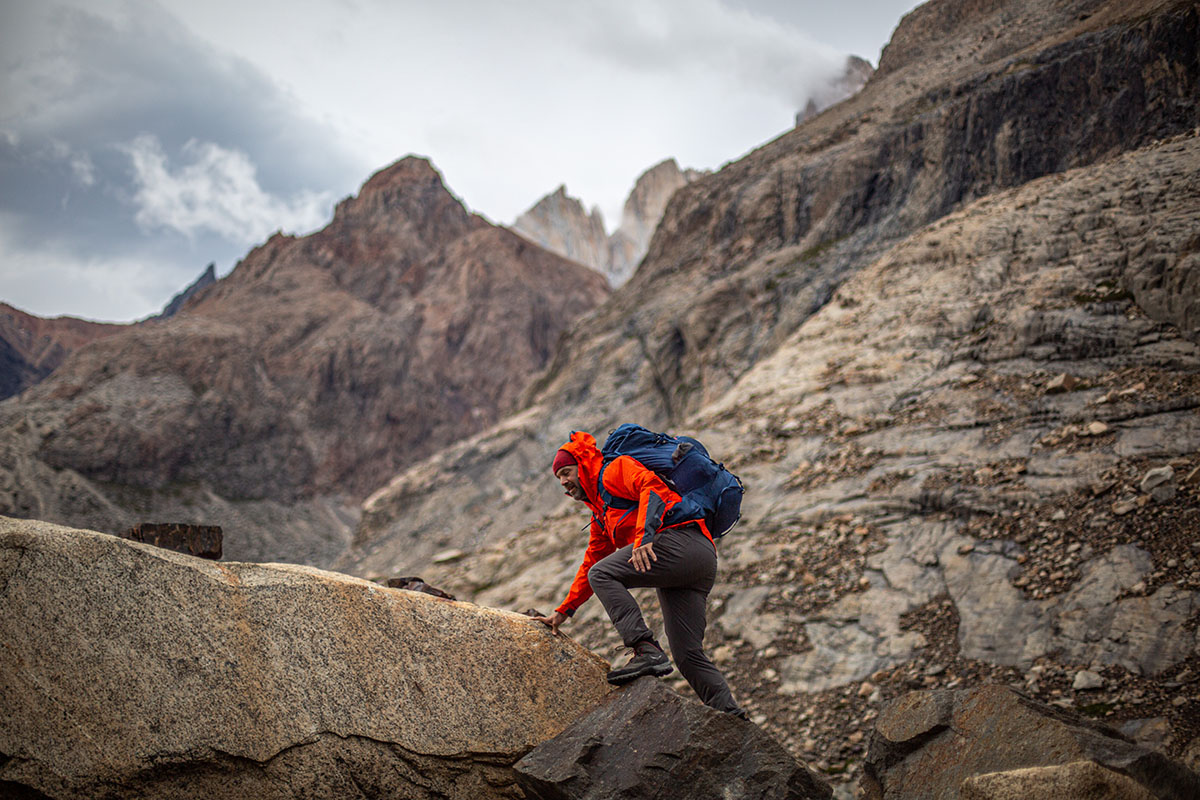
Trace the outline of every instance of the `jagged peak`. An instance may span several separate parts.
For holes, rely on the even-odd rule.
[[[425,186],[435,181],[445,187],[443,176],[428,157],[410,154],[375,172],[362,186],[359,196],[361,197],[370,193],[413,185]]]

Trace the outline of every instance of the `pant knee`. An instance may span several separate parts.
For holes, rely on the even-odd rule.
[[[589,584],[594,592],[597,586],[610,579],[603,561],[595,563],[588,571],[587,576]]]

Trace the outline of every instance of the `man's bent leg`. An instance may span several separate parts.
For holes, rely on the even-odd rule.
[[[703,650],[703,639],[706,628],[706,612],[707,590],[686,588],[659,588],[657,592],[663,613],[666,633],[675,665],[699,697],[705,704],[718,710],[733,713],[741,713],[741,709],[734,700],[725,678]]]
[[[597,562],[588,572],[589,584],[608,614],[626,646],[631,647],[642,641],[655,640],[646,623],[639,608],[628,587],[647,584],[638,581],[649,573],[638,573],[629,561],[632,551],[632,545],[626,545]]]

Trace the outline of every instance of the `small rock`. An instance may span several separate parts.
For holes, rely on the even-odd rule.
[[[1196,467],[1184,478],[1183,483],[1190,486],[1200,484],[1200,467]]]
[[[1171,700],[1173,706],[1178,708],[1182,706],[1188,702],[1187,698],[1182,696],[1177,696]]]
[[[1080,380],[1067,373],[1061,373],[1049,381],[1046,385],[1045,390],[1047,394],[1056,394],[1070,392],[1080,385]]]
[[[1088,425],[1086,430],[1089,435],[1096,436],[1102,435],[1108,432],[1111,428],[1106,423],[1098,421],[1093,421]]]
[[[432,563],[437,564],[451,563],[460,560],[467,555],[464,551],[456,549],[449,549],[434,555],[432,559]]]
[[[1091,489],[1093,496],[1099,496],[1112,489],[1116,482],[1112,480],[1107,480],[1105,481],[1097,481],[1091,485]]]
[[[1063,521],[1068,517],[1064,509],[1058,509],[1051,515],[1050,519],[1053,521]]]
[[[946,666],[941,664],[929,665],[924,671],[925,676],[936,676],[941,674],[946,670]]]
[[[960,545],[957,549],[957,553],[960,555],[966,555],[971,553],[974,549],[974,544],[968,542]]]
[[[1140,489],[1144,492],[1149,492],[1154,488],[1173,480],[1175,473],[1173,468],[1169,466],[1170,465],[1150,470],[1144,475],[1140,483]]]
[[[1081,670],[1074,676],[1073,689],[1077,691],[1084,691],[1102,688],[1104,685],[1104,679],[1098,674],[1089,670]]]
[[[877,688],[874,684],[869,681],[864,681],[861,685],[858,692],[858,697],[869,697]]]
[[[761,654],[763,658],[776,658],[779,654],[779,649],[774,646],[770,646],[764,650]]]
[[[1136,500],[1129,500],[1127,499],[1118,501],[1112,504],[1111,509],[1114,514],[1118,516],[1123,516],[1139,508]]]
[[[1166,502],[1174,498],[1177,493],[1177,489],[1175,485],[1169,483],[1157,486],[1150,490],[1149,497],[1156,502]]]
[[[734,653],[732,648],[728,645],[721,645],[713,650],[712,657],[715,662],[722,663],[727,662],[732,659]]]

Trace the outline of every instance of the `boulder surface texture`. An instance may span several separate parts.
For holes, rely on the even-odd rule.
[[[529,618],[401,590],[303,566],[212,562],[107,535],[0,516],[0,736],[0,796],[71,798],[302,798],[343,797],[468,798],[520,797],[510,764],[600,702],[608,692],[602,660]]]
[[[514,766],[518,779],[528,796],[540,800],[596,800],[670,798],[741,800],[802,800],[832,797],[831,788],[756,726],[679,695],[654,678],[642,678],[612,695],[605,703],[555,737],[535,748]]]
[[[1200,776],[1158,752],[1133,742],[1114,730],[1035,701],[1007,687],[991,685],[971,690],[937,690],[912,692],[894,701],[879,718],[869,746],[863,786],[867,800],[953,800],[970,797],[1005,797],[1004,786],[1024,784],[1029,797],[1041,797],[1049,786],[1096,784],[1095,776],[1107,771],[1118,775],[1102,784],[1110,794],[1087,794],[1083,796],[1137,797],[1137,788],[1160,800],[1189,800],[1200,796]],[[1070,769],[983,779],[975,777],[993,773],[1070,765]],[[1091,762],[1095,768],[1084,769],[1078,762]],[[1119,787],[1126,794],[1112,794]]]

